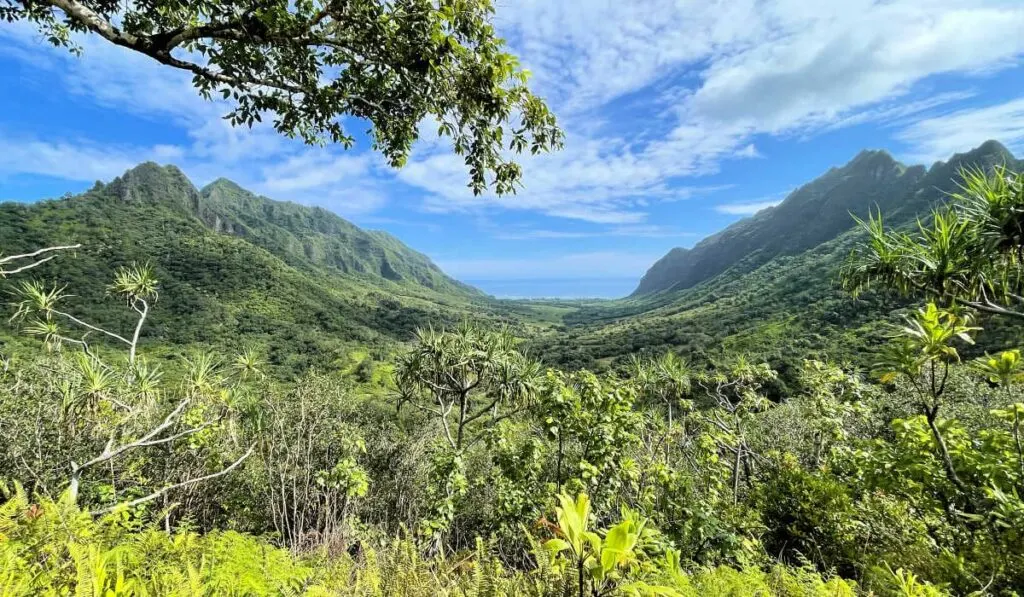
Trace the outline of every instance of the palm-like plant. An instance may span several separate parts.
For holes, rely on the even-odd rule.
[[[151,399],[158,396],[161,388],[162,373],[158,366],[150,365],[145,359],[139,358],[133,363],[129,363],[129,379],[131,383],[131,387],[139,398],[144,399]]]
[[[152,268],[149,264],[138,265],[134,263],[130,266],[119,268],[115,274],[115,279],[109,288],[110,292],[122,296],[130,307],[139,315],[129,346],[129,361],[134,363],[141,330],[149,313],[150,301],[155,302],[158,298],[158,283]]]
[[[235,358],[231,365],[235,371],[242,380],[255,379],[260,379],[264,377],[263,366],[263,362],[258,350],[254,347],[250,346],[243,349]]]
[[[468,438],[469,428],[475,422],[488,416],[491,425],[520,411],[529,404],[539,389],[541,366],[518,351],[516,338],[508,330],[486,331],[465,322],[450,332],[438,332],[431,328],[418,330],[414,348],[400,360],[396,374],[399,408],[407,404],[437,417],[442,425],[445,437],[452,448],[459,450],[483,437],[479,432]],[[502,404],[513,406],[509,411],[499,414],[498,407]]]
[[[82,390],[91,411],[95,409],[102,401],[113,397],[110,395],[117,383],[117,376],[115,372],[97,359],[89,355],[80,353],[77,360],[78,367],[82,385]]]
[[[198,352],[184,359],[186,370],[184,382],[186,393],[190,395],[208,395],[220,389],[224,380],[222,373],[222,361],[210,352]]]
[[[999,166],[989,173],[977,168],[962,170],[959,192],[953,194],[950,205],[937,207],[927,219],[918,221],[915,231],[886,230],[880,214],[870,214],[866,221],[855,218],[866,233],[867,240],[854,251],[842,270],[842,285],[854,294],[878,284],[906,295],[921,295],[949,306],[960,304],[988,313],[1014,317],[1024,317],[1024,193],[1024,177]]]
[[[675,408],[690,395],[693,372],[688,362],[670,350],[657,359],[648,359],[635,355],[630,355],[629,368],[633,379],[642,393],[655,399],[666,406],[668,426],[671,431],[673,425]]]
[[[998,355],[992,356],[987,354],[973,362],[973,368],[984,376],[992,383],[997,384],[1008,391],[1011,386],[1020,383],[1024,383],[1024,360],[1019,349],[1000,352]]]
[[[67,287],[60,287],[56,286],[48,287],[37,281],[31,280],[25,280],[16,286],[14,293],[18,300],[11,303],[15,310],[9,321],[13,322],[26,320],[30,317],[35,316],[48,320],[53,319],[57,311],[57,306],[61,301],[69,296],[65,291]]]
[[[133,263],[131,266],[119,268],[115,273],[114,281],[109,288],[110,292],[122,296],[130,302],[137,300],[154,300],[158,298],[158,283],[151,265],[147,264],[138,265]]]
[[[905,318],[905,325],[897,326],[893,343],[883,352],[883,356],[876,367],[881,380],[888,383],[902,377],[912,385],[918,398],[918,407],[928,424],[940,453],[947,477],[961,491],[966,492],[966,487],[958,477],[937,420],[949,377],[950,365],[960,361],[960,356],[954,342],[974,343],[970,334],[978,329],[970,326],[970,317],[953,310],[940,309],[932,302]]]
[[[49,348],[59,347],[63,343],[77,344],[88,352],[87,336],[92,333],[98,333],[122,343],[129,348],[129,363],[135,362],[141,331],[149,312],[150,302],[158,299],[158,283],[150,266],[146,265],[140,266],[134,264],[129,267],[119,268],[108,290],[124,298],[128,305],[139,315],[131,339],[89,323],[59,308],[62,301],[69,297],[64,287],[48,287],[37,281],[24,281],[15,289],[15,295],[18,299],[13,304],[15,310],[10,321],[24,322],[31,321],[26,326],[27,332],[43,338]],[[58,318],[86,331],[80,338],[73,338],[63,333],[57,323]]]

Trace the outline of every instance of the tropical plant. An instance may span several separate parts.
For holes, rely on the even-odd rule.
[[[906,295],[915,294],[948,306],[959,304],[987,313],[1017,318],[1024,317],[1024,197],[1024,176],[997,165],[990,172],[974,167],[961,171],[960,190],[952,194],[951,203],[935,208],[929,219],[918,221],[916,232],[885,229],[881,214],[869,215],[867,221],[856,219],[867,234],[867,239],[851,256],[842,273],[843,286],[857,292],[878,284]]]
[[[483,438],[481,431],[473,429],[475,421],[482,420],[491,426],[527,409],[536,394],[540,377],[540,366],[516,350],[516,340],[508,330],[486,331],[464,322],[453,332],[437,332],[431,329],[417,331],[414,348],[400,361],[396,375],[399,409],[406,404],[437,418],[441,424],[445,439],[453,450],[459,451]]]

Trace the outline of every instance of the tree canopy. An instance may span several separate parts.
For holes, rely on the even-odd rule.
[[[511,157],[528,150],[534,154],[561,146],[563,136],[546,104],[526,87],[528,72],[521,68],[491,24],[494,8],[491,0],[240,0],[154,0],[129,4],[107,0],[4,0],[0,5],[0,18],[9,22],[28,21],[53,45],[80,52],[73,33],[92,33],[109,42],[147,56],[168,67],[191,73],[197,93],[208,99],[218,95],[233,105],[225,117],[234,125],[251,125],[271,116],[276,131],[311,144],[334,142],[350,148],[355,142],[347,116],[369,121],[371,145],[395,167],[403,166],[423,126],[437,126],[437,134],[450,138],[454,152],[464,157],[474,194],[492,189],[499,194],[513,193],[521,180],[522,169]]]

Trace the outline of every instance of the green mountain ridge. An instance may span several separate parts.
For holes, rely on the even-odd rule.
[[[997,163],[1015,163],[1015,157],[997,141],[988,141],[970,152],[955,155],[947,162],[938,162],[930,168],[902,165],[884,151],[863,151],[843,167],[831,169],[820,177],[800,187],[779,204],[742,220],[708,237],[689,249],[674,248],[647,271],[632,296],[636,297],[666,291],[681,291],[714,277],[743,261],[763,263],[782,255],[795,255],[834,238],[852,227],[851,214],[864,218],[870,210],[880,211],[891,221],[901,223],[912,219],[942,197],[935,189],[951,190],[950,182],[961,166],[972,164],[987,166]]]
[[[438,291],[459,294],[480,295],[480,291],[446,276],[427,256],[410,249],[393,236],[377,231],[366,231],[325,209],[269,199],[255,194],[223,177],[198,190],[178,168],[146,162],[130,170],[110,183],[109,190],[126,201],[159,201],[178,206],[201,220],[216,232],[240,237],[275,254],[289,264],[300,268],[311,265],[333,268],[344,274],[361,274],[397,282],[411,282]]]
[[[674,350],[699,361],[713,360],[725,354],[746,354],[767,360],[779,370],[790,370],[813,354],[868,367],[887,332],[881,322],[897,320],[901,309],[912,303],[873,291],[854,298],[837,286],[839,269],[862,234],[848,213],[840,208],[853,205],[881,209],[888,225],[909,225],[956,189],[956,176],[962,167],[1002,164],[1017,168],[1024,167],[998,142],[988,142],[930,167],[905,168],[881,152],[863,152],[844,168],[834,168],[794,193],[782,204],[736,223],[690,250],[674,249],[650,271],[657,275],[679,274],[683,279],[663,282],[661,288],[642,293],[614,301],[588,303],[564,315],[564,328],[534,340],[533,347],[549,363],[569,368],[614,366],[632,352]],[[1005,323],[986,331],[977,350],[1013,345],[1013,335],[1021,331]],[[777,214],[810,214],[808,220],[786,221]],[[862,193],[849,185],[855,182],[872,183]],[[796,231],[809,222],[821,225],[812,230]],[[707,266],[709,270],[697,271],[696,264]],[[888,187],[895,195],[880,192]]]
[[[427,258],[386,233],[363,230],[326,210],[262,198],[223,178],[198,190],[178,168],[145,162],[107,184],[99,183],[82,195],[32,203],[0,203],[0,246],[8,255],[59,244],[81,243],[82,248],[33,270],[32,277],[66,287],[71,296],[64,307],[80,317],[115,330],[129,329],[133,314],[111,300],[106,290],[117,267],[135,262],[152,264],[160,281],[160,298],[144,331],[144,342],[173,350],[196,345],[235,349],[252,343],[265,349],[272,364],[291,371],[326,365],[354,346],[384,346],[409,340],[417,327],[450,325],[469,316],[485,320],[507,320],[507,316],[479,291],[447,276]]]

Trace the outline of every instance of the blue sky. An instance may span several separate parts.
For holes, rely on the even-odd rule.
[[[225,105],[201,100],[191,88],[188,76],[97,40],[84,39],[81,58],[48,47],[24,24],[0,25],[0,200],[30,201],[80,191],[145,160],[177,164],[200,186],[222,175],[268,197],[324,206],[363,226],[388,230],[454,275],[496,293],[519,296],[626,295],[651,263],[674,246],[689,246],[734,221],[784,198],[789,191],[867,148],[885,148],[906,163],[931,163],[994,137],[1024,155],[1024,3],[1019,0],[637,0],[498,0],[497,27],[534,76],[532,88],[547,99],[567,132],[567,147],[557,154],[524,159],[526,188],[514,197],[473,197],[466,187],[466,171],[441,141],[424,137],[405,169],[392,171],[362,144],[351,151],[307,147],[280,137],[267,128],[231,129],[221,118]]]

